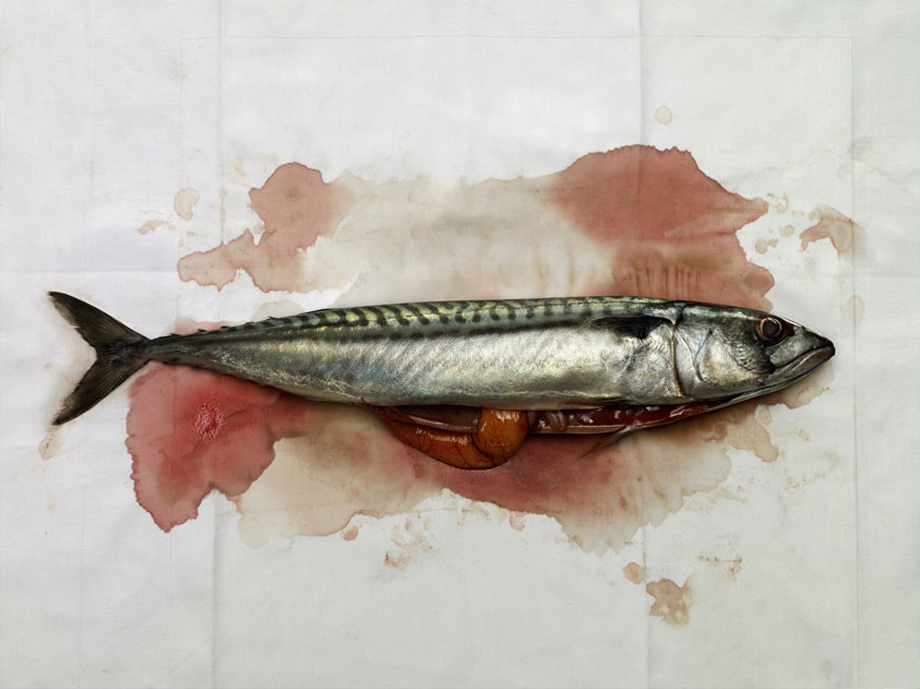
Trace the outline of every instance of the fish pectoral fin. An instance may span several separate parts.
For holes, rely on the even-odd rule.
[[[583,457],[603,450],[613,445],[619,441],[624,437],[637,429],[629,427],[624,427],[614,432],[604,436],[598,443],[591,447],[588,451],[584,453]]]
[[[664,318],[653,316],[637,315],[639,316],[615,316],[605,317],[593,320],[589,323],[592,328],[601,329],[625,337],[645,338],[651,332],[663,325],[670,325],[671,321]]]
[[[399,440],[441,462],[462,469],[491,469],[505,463],[520,447],[528,433],[528,421],[526,412],[488,409],[483,409],[475,433],[470,434],[436,428],[398,419],[383,408],[377,412],[382,421]]]

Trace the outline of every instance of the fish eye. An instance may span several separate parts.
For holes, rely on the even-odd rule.
[[[791,328],[787,328],[783,321],[773,316],[767,316],[758,321],[755,327],[755,333],[758,339],[767,344],[773,345],[777,344],[786,338],[791,332]]]

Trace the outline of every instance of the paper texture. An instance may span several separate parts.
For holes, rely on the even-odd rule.
[[[136,3],[101,0],[64,6],[7,1],[3,7],[0,239],[2,243],[2,474],[0,478],[0,685],[5,686],[312,686],[911,687],[920,684],[920,548],[917,543],[920,429],[918,174],[920,11],[913,3],[550,2],[460,3],[384,2],[176,2],[141,8]],[[51,288],[88,298],[144,334],[167,333],[179,319],[241,322],[276,308],[380,301],[437,289],[444,274],[425,270],[424,257],[439,244],[385,250],[370,211],[304,253],[318,288],[298,294],[261,291],[244,271],[222,289],[179,279],[177,260],[262,227],[249,194],[284,163],[297,162],[397,203],[383,191],[420,178],[424,198],[399,200],[405,209],[448,197],[458,186],[555,174],[586,154],[634,144],[689,151],[704,174],[743,197],[765,199],[770,212],[738,233],[748,258],[773,273],[773,307],[833,338],[838,354],[823,374],[827,391],[799,409],[772,408],[768,426],[778,455],[772,463],[734,447],[724,480],[685,497],[667,518],[650,518],[622,545],[587,551],[550,514],[522,515],[444,491],[404,514],[355,516],[347,529],[325,536],[280,535],[265,526],[261,546],[235,503],[215,493],[203,500],[198,518],[163,533],[136,501],[125,437],[126,389],[50,436],[48,420],[93,356],[46,302]],[[547,290],[561,291],[600,270],[590,257],[566,273],[553,254],[576,250],[561,242],[553,251],[532,251]],[[823,207],[859,223],[855,245],[846,250],[826,239],[798,241]],[[495,270],[496,290],[518,290],[534,273]],[[478,251],[444,240],[448,255],[474,262]]]

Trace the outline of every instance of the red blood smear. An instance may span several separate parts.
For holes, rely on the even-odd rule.
[[[252,206],[264,223],[264,232],[257,246],[252,230],[246,230],[237,238],[208,251],[193,253],[181,259],[178,265],[180,277],[185,281],[193,280],[203,285],[214,285],[221,288],[235,279],[238,269],[244,269],[262,291],[298,289],[301,279],[301,252],[314,244],[320,234],[331,234],[346,198],[342,190],[324,182],[319,171],[294,163],[280,166],[260,189],[250,191]]]
[[[195,517],[201,501],[213,488],[230,497],[243,493],[273,460],[273,444],[281,438],[299,434],[309,422],[311,405],[301,399],[264,386],[186,367],[157,366],[133,383],[130,390],[131,407],[127,419],[127,446],[133,458],[133,478],[138,501],[164,531]]]

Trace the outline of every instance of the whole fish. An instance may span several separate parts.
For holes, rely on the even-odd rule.
[[[51,292],[53,304],[95,350],[98,358],[63,404],[53,423],[62,424],[84,413],[150,361],[199,367],[266,385],[313,400],[372,406],[402,439],[417,447],[432,434],[471,434],[474,445],[488,444],[489,429],[518,446],[527,432],[616,432],[669,421],[781,389],[806,375],[835,354],[832,342],[796,323],[764,312],[728,306],[637,297],[585,297],[511,300],[423,302],[321,310],[207,331],[148,339],[89,304],[66,294]]]

